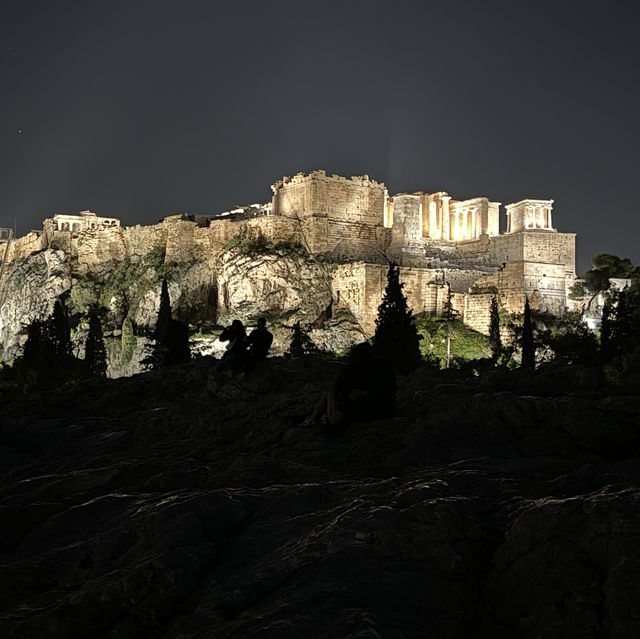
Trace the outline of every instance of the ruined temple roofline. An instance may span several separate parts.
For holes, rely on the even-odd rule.
[[[325,170],[316,170],[308,173],[300,172],[292,176],[285,176],[270,186],[274,192],[283,185],[299,184],[312,179],[329,180],[333,182],[347,183],[356,185],[379,186],[384,188],[384,183],[375,180],[366,175],[355,175],[348,178],[337,174],[327,175]]]

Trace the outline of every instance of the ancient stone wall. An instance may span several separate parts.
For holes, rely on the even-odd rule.
[[[464,309],[462,317],[465,324],[471,328],[488,336],[489,332],[491,310],[491,304],[494,294],[490,293],[467,294],[464,299]]]
[[[337,266],[333,271],[331,277],[332,296],[335,304],[349,309],[359,323],[363,328],[368,319],[366,315],[365,292],[365,270],[366,266],[364,262],[352,262]],[[373,333],[369,330],[366,330],[367,337]],[[375,328],[375,317],[374,319],[374,330]]]
[[[118,226],[111,227],[98,227],[84,231],[77,237],[71,237],[73,255],[77,258],[77,272],[83,274],[90,270],[100,273],[100,265],[111,260],[122,261],[128,257],[129,253],[125,238],[125,234],[122,228]]]
[[[333,273],[332,282],[334,301],[348,307],[361,325],[365,333],[370,337],[375,331],[375,320],[386,286],[388,265],[359,262],[342,265]],[[432,269],[400,267],[400,281],[404,284],[403,291],[407,299],[407,303],[415,315],[439,316],[443,314],[448,292],[448,287],[443,278],[445,274],[442,269]],[[462,270],[455,272],[446,272],[454,281],[455,285],[462,289],[471,276],[471,272]],[[454,308],[462,315],[464,311],[465,291],[454,291],[453,300]]]
[[[341,220],[357,221],[366,224],[383,224],[387,195],[384,185],[366,176],[354,176],[350,178],[334,175],[328,177],[324,171],[316,171],[306,175],[301,173],[291,177],[286,177],[272,186],[273,193],[272,214],[302,219],[318,213],[327,214],[328,217]]]
[[[44,249],[44,238],[39,233],[31,232],[26,235],[9,241],[7,256],[7,262],[11,262],[17,259],[23,259],[32,253]],[[0,261],[4,256],[7,247],[5,242],[0,245]]]

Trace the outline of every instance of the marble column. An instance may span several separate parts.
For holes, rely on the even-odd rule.
[[[441,200],[442,204],[442,221],[441,238],[448,240],[452,239],[450,233],[450,223],[449,202],[452,196],[443,196]]]

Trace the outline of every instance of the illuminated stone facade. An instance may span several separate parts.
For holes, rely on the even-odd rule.
[[[447,290],[451,289],[458,310],[469,325],[485,333],[488,329],[491,298],[496,294],[504,310],[521,313],[527,296],[533,306],[559,313],[566,307],[568,290],[575,278],[575,234],[557,232],[552,225],[552,200],[526,199],[506,206],[506,228],[501,234],[499,216],[500,204],[485,197],[457,200],[445,192],[426,193],[421,191],[389,196],[385,185],[366,176],[346,178],[318,171],[284,178],[272,185],[271,215],[297,220],[301,234],[311,252],[336,261],[361,261],[361,266],[342,267],[334,279],[340,284],[335,287],[336,300],[352,309],[368,333],[373,332],[375,315],[384,287],[384,261],[388,258],[399,263],[409,303],[416,313],[441,315]]]
[[[57,215],[45,222],[42,235],[31,233],[8,244],[6,260],[11,261],[45,248],[60,249],[76,259],[80,273],[100,269],[100,263],[110,260],[136,259],[161,246],[167,263],[196,260],[208,263],[214,272],[220,256],[238,238],[248,244],[303,245],[313,257],[328,265],[326,281],[332,286],[333,303],[351,311],[367,335],[374,333],[376,312],[385,287],[386,264],[391,260],[399,263],[408,301],[416,314],[442,315],[449,291],[463,320],[477,330],[488,332],[491,299],[496,295],[503,310],[521,313],[527,296],[534,307],[559,313],[567,306],[567,293],[575,278],[575,234],[558,232],[552,225],[552,200],[527,199],[506,206],[507,218],[504,231],[499,228],[499,204],[485,197],[457,200],[445,192],[397,194],[390,198],[384,184],[364,175],[347,178],[316,171],[284,178],[272,185],[272,202],[247,206],[211,215],[172,215],[155,225],[121,228],[118,219],[100,217],[86,210],[76,215]]]
[[[107,218],[98,216],[93,212],[86,210],[76,215],[72,214],[57,214],[52,217],[58,231],[68,231],[73,233],[77,233],[92,229],[120,226],[120,221],[115,218]]]

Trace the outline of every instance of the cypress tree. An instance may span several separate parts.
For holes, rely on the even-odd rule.
[[[70,328],[67,316],[60,300],[57,300],[54,305],[52,321],[52,330],[55,343],[55,349],[57,357],[61,360],[67,359],[71,354],[71,347]]]
[[[531,371],[535,370],[535,352],[532,323],[531,318],[531,312],[528,298],[526,298],[524,310],[521,345],[522,353],[522,359],[521,366]]]
[[[600,343],[601,351],[608,354],[611,348],[612,329],[613,319],[613,305],[611,297],[607,297],[603,307],[600,334]]]
[[[172,313],[167,283],[166,279],[163,279],[161,289],[160,303],[154,336],[155,340],[162,344],[166,344],[170,330],[171,318]]]
[[[131,319],[127,316],[122,324],[121,343],[121,358],[123,362],[130,362],[132,358],[134,347],[136,342]]]
[[[103,332],[100,318],[96,308],[90,310],[89,317],[89,331],[85,348],[85,358],[84,362],[86,374],[99,377],[106,377],[107,366],[106,355],[106,350],[103,337]]]
[[[493,297],[491,302],[490,315],[489,338],[489,343],[492,355],[492,359],[495,363],[498,359],[502,351],[502,345],[500,331],[500,323],[498,303],[496,297]]]
[[[398,265],[391,263],[387,275],[387,283],[384,295],[378,310],[378,316],[376,320],[376,330],[372,341],[376,356],[390,363],[400,372],[407,373],[418,367],[421,361],[419,342],[421,338],[418,334],[411,311],[408,307],[406,298],[402,291],[403,284],[399,281],[399,269]]]
[[[21,361],[26,365],[33,367],[39,366],[42,358],[43,344],[43,322],[39,320],[34,320],[27,326],[27,340],[24,347]]]
[[[167,356],[165,361],[166,365],[181,364],[190,360],[189,331],[188,326],[179,320],[171,319],[167,341]]]
[[[188,327],[180,321],[172,319],[172,313],[167,282],[164,278],[162,282],[159,311],[154,334],[154,343],[151,354],[145,361],[155,367],[184,363],[190,359],[190,352],[188,334]]]

